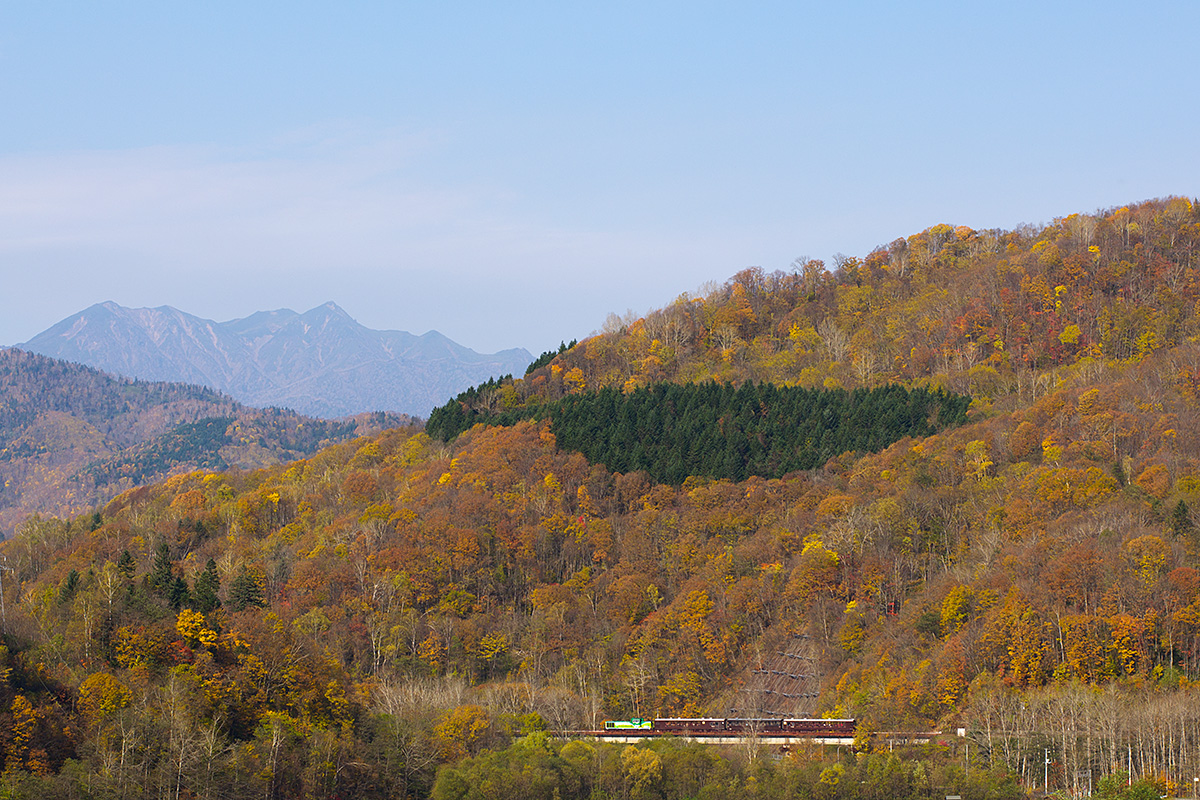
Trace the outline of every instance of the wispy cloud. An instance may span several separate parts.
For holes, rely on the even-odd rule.
[[[434,230],[473,214],[486,201],[469,189],[431,189],[404,179],[420,152],[421,144],[394,140],[352,144],[321,142],[287,148],[269,154],[182,146],[129,150],[10,156],[0,160],[0,248],[9,251],[90,245],[156,252],[173,260],[191,245],[197,262],[210,262],[213,247],[235,252],[276,253],[280,263],[313,262],[332,249],[378,259],[383,243],[397,243],[405,231]]]
[[[584,334],[613,309],[657,303],[714,275],[696,272],[697,263],[713,257],[713,241],[669,230],[650,235],[595,226],[568,227],[546,221],[568,197],[524,196],[520,187],[500,185],[462,171],[448,176],[445,165],[454,155],[435,133],[366,132],[345,126],[297,132],[250,149],[183,146],[0,156],[0,259],[9,289],[26,292],[29,302],[0,326],[0,341],[18,342],[81,307],[110,297],[126,304],[177,304],[193,312],[224,319],[265,307],[303,306],[334,298],[376,327],[436,328],[477,347],[510,346]]]

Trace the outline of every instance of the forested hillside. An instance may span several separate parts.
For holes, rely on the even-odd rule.
[[[124,490],[183,471],[199,469],[253,468],[301,457],[331,443],[406,422],[404,416],[377,414],[334,422],[307,418],[287,410],[248,408],[213,390],[186,384],[119,379],[93,369],[15,349],[0,349],[0,535],[10,536],[31,513],[69,515],[109,499]]]
[[[809,260],[787,273],[741,272],[726,283],[566,348],[520,379],[495,382],[461,397],[457,412],[496,416],[619,388],[626,399],[671,396],[661,383],[817,389],[946,392],[973,397],[962,424],[914,434],[775,477],[654,479],[642,469],[616,470],[561,443],[553,416],[471,428],[445,442],[404,428],[335,445],[296,463],[249,472],[195,472],[126,492],[101,509],[69,521],[35,520],[4,546],[5,668],[0,726],[8,784],[42,792],[128,794],[132,786],[199,796],[425,796],[457,797],[500,777],[540,798],[571,782],[626,796],[687,797],[713,782],[707,796],[753,796],[752,780],[779,796],[852,800],[889,796],[1005,797],[1035,787],[1081,794],[1091,782],[1115,798],[1127,769],[1153,793],[1179,792],[1200,767],[1200,537],[1194,509],[1200,507],[1200,208],[1171,198],[1015,231],[977,231],[940,225],[828,270]],[[800,712],[856,717],[866,731],[965,728],[953,757],[967,772],[953,776],[938,745],[926,752],[939,773],[875,756],[811,752],[803,764],[756,767],[752,751],[723,766],[691,751],[554,747],[528,732],[593,727],[606,717],[719,714],[742,704],[752,671],[798,634],[814,643],[820,696]]]
[[[434,411],[426,425],[426,432],[446,442],[476,424],[510,425],[520,419],[550,419],[559,448],[577,452],[615,472],[643,471],[654,481],[678,485],[690,477],[723,478],[739,482],[750,476],[775,477],[820,466],[831,458],[850,451],[874,452],[906,436],[922,437],[965,421],[969,398],[942,392],[910,391],[895,385],[873,389],[808,391],[802,388],[745,382],[739,387],[709,383],[704,385],[659,383],[653,389],[639,388],[627,394],[610,386],[595,392],[579,392],[555,401],[490,413],[471,408],[463,395]]]

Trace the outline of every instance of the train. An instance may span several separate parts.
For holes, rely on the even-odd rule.
[[[606,720],[604,723],[604,730],[652,730],[654,723],[650,720],[645,720],[637,718],[629,720]]]
[[[708,735],[725,733],[746,734],[786,735],[804,737],[853,737],[856,732],[856,719],[768,718],[658,718],[651,720],[635,719],[628,720],[605,720],[604,731],[643,731],[650,735],[682,734],[687,735],[697,734]]]

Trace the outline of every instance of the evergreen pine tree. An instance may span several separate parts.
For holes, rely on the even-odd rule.
[[[204,570],[196,577],[192,601],[195,608],[202,613],[208,613],[221,605],[218,595],[220,584],[215,561],[210,558],[207,563]]]
[[[59,602],[63,604],[69,604],[73,599],[77,591],[80,578],[77,570],[72,569],[69,573],[60,590]]]
[[[1171,520],[1171,527],[1172,533],[1176,536],[1184,536],[1189,534],[1194,530],[1195,525],[1191,517],[1190,510],[1186,503],[1181,499],[1173,508]]]
[[[132,580],[136,570],[136,563],[127,549],[122,552],[117,563],[117,568],[127,580]]]
[[[231,583],[229,591],[229,608],[234,611],[239,611],[248,606],[264,606],[264,601],[262,588],[256,575],[247,569],[243,567]]]
[[[146,579],[150,589],[160,595],[166,597],[170,591],[173,578],[172,566],[169,555],[169,546],[163,540],[157,547],[153,565]]]
[[[174,609],[179,609],[184,605],[190,603],[190,595],[187,583],[182,577],[176,576],[169,583],[167,591],[167,600],[170,607]]]

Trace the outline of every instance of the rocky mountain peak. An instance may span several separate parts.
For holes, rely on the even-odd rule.
[[[133,378],[194,383],[212,387],[250,405],[287,407],[316,417],[340,417],[368,411],[387,411],[422,416],[467,387],[507,373],[521,373],[533,356],[522,348],[481,355],[433,331],[420,336],[397,330],[379,331],[366,328],[332,300],[301,313],[288,309],[264,311],[226,322],[207,320],[170,307],[128,308],[107,300],[70,316],[19,346],[23,349]]]

